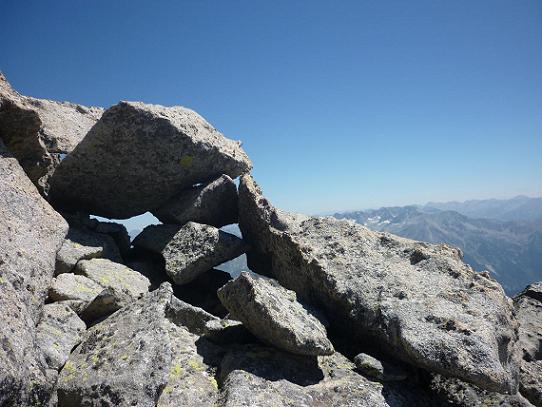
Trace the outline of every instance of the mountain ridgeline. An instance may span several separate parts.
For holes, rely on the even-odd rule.
[[[542,279],[542,198],[532,198],[520,196],[507,200],[477,200],[462,202],[432,203],[422,206],[386,207],[378,209],[337,213],[333,215],[340,219],[351,219],[373,230],[388,232],[412,239],[434,243],[444,243],[461,248],[465,261],[478,271],[488,270],[503,286],[509,295],[517,294],[527,283]]]

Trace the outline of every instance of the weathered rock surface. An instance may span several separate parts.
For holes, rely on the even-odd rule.
[[[514,299],[516,311],[516,316],[520,325],[519,330],[519,343],[518,349],[520,353],[521,360],[520,369],[520,392],[525,397],[533,404],[538,407],[542,406],[542,284],[541,282],[530,285]]]
[[[218,291],[218,295],[224,306],[230,311],[230,315],[242,322],[249,331],[266,343],[295,354],[306,355],[331,355],[334,351],[333,346],[327,337],[326,329],[317,318],[310,314],[297,300],[295,292],[283,288],[275,281],[268,279],[252,277],[248,272],[243,272],[234,280],[229,282]]]
[[[49,290],[49,299],[54,302],[64,302],[73,309],[78,314],[79,314],[103,291],[104,287],[89,278],[82,275],[77,275],[70,273],[65,273],[57,276],[53,281]]]
[[[86,325],[68,305],[57,303],[44,305],[42,317],[37,327],[37,344],[43,352],[49,368],[59,370],[65,363],[68,358],[71,351],[81,341],[81,335],[86,329]]]
[[[204,357],[213,352],[213,345],[201,340],[185,327],[177,325],[170,320],[172,297],[171,285],[165,283],[160,289],[148,294],[136,302],[125,307],[107,319],[91,328],[84,334],[82,342],[71,355],[61,372],[58,384],[59,407],[88,405],[141,406],[212,406],[217,396],[217,388],[213,369],[205,362]]]
[[[142,297],[149,290],[150,282],[146,277],[122,264],[112,262],[106,259],[92,259],[90,260],[83,260],[78,263],[75,270],[76,274],[84,276],[98,284],[104,289],[109,290],[105,293],[101,292],[101,302],[98,303],[104,307],[97,309],[95,308],[98,302],[94,304],[93,315],[97,317],[105,315],[123,307]],[[91,303],[95,301],[97,296],[92,299]]]
[[[0,320],[0,405],[17,406],[34,403],[43,403],[48,400],[50,383],[45,371],[46,366],[37,345],[35,328],[54,272],[55,257],[67,231],[67,223],[42,198],[17,161],[0,140]]]
[[[191,221],[219,227],[237,222],[238,217],[237,188],[232,179],[228,175],[223,175],[206,185],[194,187],[175,196],[159,208],[153,211],[153,215],[157,217],[162,223],[177,224],[181,225]]]
[[[245,252],[247,247],[243,241],[237,237],[211,226],[190,222],[182,226],[170,225],[149,225],[133,241],[133,246],[163,255],[165,262],[165,270],[174,282],[180,285],[189,283],[205,272],[222,263],[237,257]]]
[[[101,116],[104,109],[84,106],[66,102],[58,102],[22,96],[13,89],[4,76],[0,74],[0,138],[19,161],[28,176],[41,192],[46,192],[48,188],[48,179],[59,164],[63,155],[72,151]]]
[[[63,273],[71,273],[79,260],[86,260],[103,256],[104,248],[101,241],[86,233],[73,228],[70,228],[67,236],[57,254],[55,272],[56,276]]]
[[[51,199],[55,204],[65,208],[75,208],[89,213],[111,218],[128,218],[158,208],[181,191],[201,182],[207,182],[223,173],[233,178],[249,171],[252,165],[239,143],[226,138],[194,111],[181,107],[166,107],[135,102],[121,102],[105,111],[100,119],[74,151],[64,159],[51,180]],[[86,182],[79,182],[83,177]]]
[[[365,407],[388,406],[398,407],[417,406],[436,406],[430,396],[414,386],[393,387],[370,381],[355,372],[355,365],[339,353],[329,356],[322,356],[315,358],[298,356],[259,346],[248,345],[231,351],[223,358],[220,370],[220,382],[222,386],[220,401],[223,407],[273,407],[277,406],[298,407]]]
[[[367,354],[361,353],[354,358],[354,362],[359,372],[365,376],[372,379],[383,382],[402,381],[408,379],[408,372],[400,367],[377,359]]]
[[[251,177],[243,176],[239,187],[240,228],[253,250],[248,253],[249,264],[254,271],[273,276],[284,286],[297,292],[301,299],[321,308],[328,316],[333,329],[343,332],[354,343],[358,341],[419,367],[439,373],[460,378],[492,391],[513,392],[517,391],[517,363],[513,351],[517,338],[517,325],[513,317],[512,308],[499,284],[483,275],[476,273],[462,261],[460,251],[444,245],[430,245],[372,231],[351,222],[327,218],[296,217],[276,210],[261,194]]]

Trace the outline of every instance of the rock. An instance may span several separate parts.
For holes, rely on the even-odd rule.
[[[54,302],[71,301],[67,304],[79,315],[104,289],[100,284],[82,275],[77,275],[70,273],[65,273],[55,277],[49,290],[49,299]]]
[[[0,141],[0,317],[0,405],[17,406],[44,403],[49,399],[51,385],[44,360],[36,344],[36,333],[35,329],[54,271],[56,252],[60,247],[67,231],[67,225],[60,215],[55,212],[40,195],[19,164]]]
[[[95,297],[92,302],[94,302],[94,315],[104,316],[140,298],[143,294],[147,293],[150,285],[149,281],[146,277],[135,271],[121,264],[112,262],[106,259],[92,259],[90,260],[83,260],[78,263],[75,270],[77,274],[84,276],[95,282],[103,288],[109,290],[104,293],[103,289],[97,302]],[[96,309],[97,304],[102,304],[105,308]],[[87,312],[87,317],[83,318],[86,322],[89,314]]]
[[[28,176],[41,192],[46,193],[48,188],[48,180],[64,155],[71,152],[101,116],[103,108],[87,107],[67,102],[63,103],[23,96],[13,90],[4,76],[0,74],[0,137],[8,148],[18,160]]]
[[[381,382],[402,381],[407,379],[408,375],[407,371],[395,365],[381,361],[369,355],[360,352],[354,359],[357,368],[360,373],[367,377]]]
[[[331,355],[334,351],[333,346],[328,339],[325,327],[298,302],[295,292],[285,289],[273,280],[252,277],[249,273],[243,271],[238,278],[229,282],[218,291],[219,298],[234,318],[240,320],[251,333],[266,343],[295,354],[306,355]]]
[[[206,182],[224,173],[233,178],[249,171],[252,165],[239,143],[226,138],[194,111],[181,107],[166,107],[135,102],[121,102],[105,111],[100,119],[74,151],[64,159],[52,178],[50,196],[54,204],[67,209],[73,208],[109,218],[124,219],[157,209],[181,191],[198,183]]]
[[[72,273],[76,265],[79,260],[86,260],[103,256],[104,248],[101,241],[86,233],[70,227],[68,234],[57,255],[55,270],[55,275],[59,275],[63,273]]]
[[[48,366],[52,369],[58,370],[64,365],[68,358],[72,349],[80,343],[81,335],[86,329],[86,325],[68,305],[56,303],[54,304],[48,304],[44,306],[43,313],[41,320],[37,327],[37,343],[43,352]]]
[[[330,356],[321,356],[317,358],[298,356],[259,346],[247,345],[233,350],[227,353],[220,366],[220,376],[221,390],[220,405],[226,407],[252,406],[257,407],[273,407],[277,406],[300,407],[364,407],[391,406],[395,407],[420,406],[434,406],[430,396],[414,385],[404,386],[400,388],[386,387],[377,382],[372,382],[354,372],[355,366],[343,356],[337,352]]]
[[[181,285],[192,281],[205,272],[222,263],[237,257],[246,251],[246,245],[242,240],[235,236],[208,225],[199,224],[194,222],[189,222],[183,226],[169,225],[149,225],[132,241],[135,247],[151,251],[162,255],[165,261],[165,270],[175,283]]]
[[[183,285],[174,287],[174,292],[175,296],[184,301],[201,308],[214,315],[222,318],[228,314],[228,310],[221,303],[217,295],[217,290],[233,278],[227,273],[217,269],[213,269],[203,273],[191,282]]]
[[[520,367],[520,393],[534,405],[538,407],[542,406],[542,283],[539,282],[528,286],[524,291],[514,298],[514,303],[516,310],[516,316],[520,325],[519,328],[519,344],[518,348],[521,360]]]
[[[58,385],[59,407],[89,405],[142,406],[198,406],[213,405],[218,393],[213,368],[206,364],[207,354],[213,352],[212,344],[206,343],[183,326],[175,325],[169,318],[171,314],[172,293],[171,286],[166,283],[157,290],[120,310],[110,317],[91,328],[83,336],[83,341],[70,356],[60,375]]]
[[[243,176],[239,187],[240,227],[243,235],[252,248],[248,255],[249,265],[254,271],[274,277],[286,288],[296,291],[300,298],[325,312],[332,325],[330,330],[338,332],[355,343],[374,348],[375,353],[382,353],[430,371],[459,378],[491,391],[514,393],[517,389],[517,361],[513,351],[517,338],[517,324],[514,319],[511,305],[499,284],[483,275],[476,273],[462,261],[459,250],[443,245],[431,245],[372,231],[351,221],[342,221],[331,218],[310,218],[288,214],[275,209],[261,194],[251,177]]]
[[[162,223],[177,224],[182,225],[190,221],[206,224],[219,227],[237,222],[237,187],[231,178],[227,175],[223,175],[213,181],[205,185],[192,188],[182,192],[172,198],[162,206],[152,212]]]

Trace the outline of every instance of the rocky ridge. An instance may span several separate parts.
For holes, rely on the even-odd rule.
[[[0,406],[213,406],[220,407],[261,406],[324,407],[331,406],[542,406],[542,289],[534,283],[512,301],[498,283],[464,263],[460,249],[419,242],[369,230],[352,222],[287,213],[270,204],[250,174],[252,165],[238,142],[227,139],[198,114],[186,108],[123,102],[105,110],[30,98],[16,93],[2,75],[0,85]],[[131,242],[122,225],[94,220],[89,215],[127,218],[149,210],[165,223],[147,228]],[[251,270],[233,279],[213,267],[245,253]],[[216,228],[239,221],[241,239]],[[240,177],[239,192],[233,179]]]

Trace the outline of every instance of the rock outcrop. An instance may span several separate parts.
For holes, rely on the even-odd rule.
[[[538,407],[542,407],[542,282],[538,282],[530,285],[514,299],[516,311],[516,316],[520,325],[519,330],[519,350],[521,359],[520,370],[520,393],[534,405]]]
[[[45,403],[50,395],[51,385],[42,354],[36,343],[36,326],[54,271],[56,253],[62,243],[68,228],[66,222],[44,200],[16,160],[0,141],[0,344],[0,405],[19,406],[35,403]]]
[[[325,327],[298,302],[295,293],[282,287],[275,281],[268,279],[252,277],[249,273],[243,272],[234,280],[228,283],[218,291],[218,295],[224,306],[229,310],[232,317],[239,320],[256,336],[266,343],[295,354],[312,356],[329,355],[334,352],[333,346],[327,337]]]
[[[61,161],[63,156],[71,152],[101,116],[103,109],[94,107],[87,107],[67,102],[59,102],[22,96],[13,89],[4,76],[0,74],[0,138],[18,160],[28,176],[43,194],[48,191],[48,180]]]
[[[252,164],[237,142],[227,139],[194,111],[180,107],[166,107],[135,102],[121,102],[107,110],[81,143],[63,160],[51,180],[50,196],[53,203],[63,208],[81,210],[93,214],[111,218],[127,218],[157,209],[183,190],[202,182],[207,182],[223,173],[233,178],[251,170]]]
[[[134,239],[133,246],[159,254],[165,259],[165,269],[167,273],[175,283],[180,285],[188,283],[207,271],[220,264],[237,257],[244,253],[247,247],[244,241],[233,235],[211,226],[193,222],[189,222],[181,227],[174,225],[149,225]]]
[[[243,176],[239,187],[240,227],[244,237],[253,249],[248,253],[249,265],[254,271],[274,277],[285,287],[297,292],[300,298],[322,309],[330,318],[333,328],[348,336],[353,343],[359,342],[419,367],[474,383],[483,388],[494,391],[517,392],[517,364],[513,352],[517,339],[517,325],[514,319],[511,306],[501,287],[488,277],[476,273],[462,261],[460,251],[443,245],[430,245],[372,231],[348,221],[340,221],[333,218],[310,218],[293,216],[275,209],[263,196],[251,177]]]

